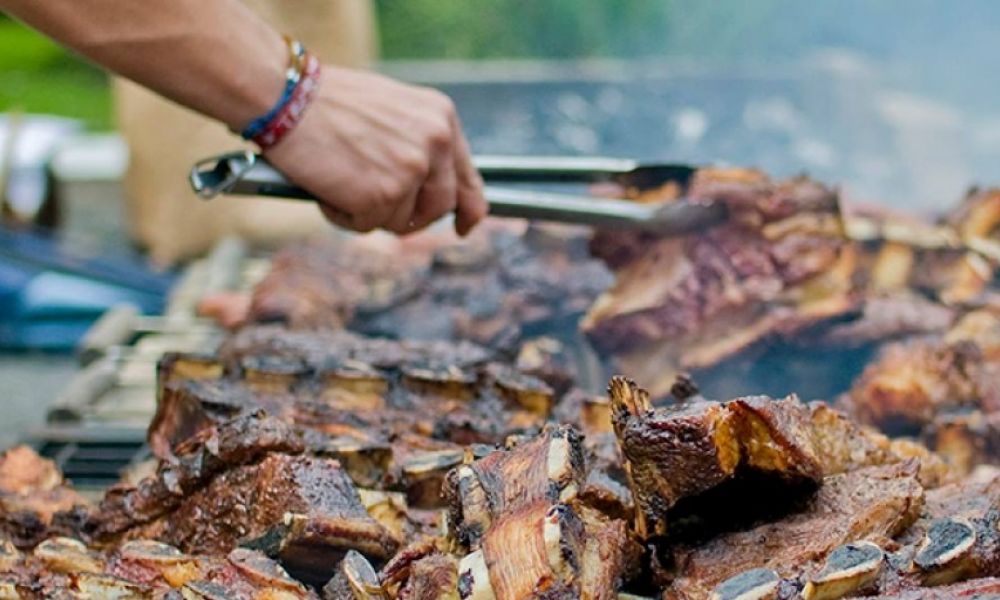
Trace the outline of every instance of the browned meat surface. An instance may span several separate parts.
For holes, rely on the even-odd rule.
[[[450,556],[442,554],[436,554],[417,561],[411,568],[407,582],[399,591],[396,597],[400,600],[458,600],[458,564],[456,559]]]
[[[578,495],[585,477],[584,453],[579,434],[569,426],[548,429],[534,439],[521,441],[509,449],[497,451],[457,469],[449,476],[446,493],[450,503],[456,541],[471,550],[459,563],[458,593],[461,598],[494,598],[501,600],[524,598],[613,598],[637,556],[626,521],[614,518],[585,503]]]
[[[869,366],[856,384],[841,403],[856,418],[890,432],[906,434],[917,434],[938,415],[950,411],[973,408],[982,400],[995,404],[997,400],[983,395],[991,393],[988,381],[985,389],[980,389],[974,372],[981,369],[979,350],[970,344],[951,345],[938,340],[908,342],[887,347],[877,362]]]
[[[975,579],[954,584],[936,587],[914,589],[881,595],[864,597],[873,600],[960,600],[964,599],[973,600],[989,600],[1000,597],[1000,578],[992,578]]]
[[[978,239],[996,241],[1000,235],[1000,188],[972,188],[958,208],[949,215],[947,220],[950,225],[955,228],[962,239],[968,241]]]
[[[459,600],[458,583],[458,560],[439,546],[446,545],[437,540],[427,540],[409,545],[402,550],[383,568],[380,578],[390,597],[402,600]]]
[[[955,470],[962,472],[971,472],[977,465],[990,464],[1000,464],[1000,411],[985,414],[980,411],[973,411],[966,413],[939,416],[923,430],[922,437],[926,444],[939,454],[946,457]]]
[[[627,379],[613,378],[610,388],[613,419],[637,504],[636,531],[644,537],[684,535],[683,530],[692,529],[700,535],[711,528],[732,527],[736,523],[785,512],[812,493],[825,477],[871,465],[890,464],[915,459],[920,479],[933,486],[952,476],[938,458],[918,446],[892,443],[885,436],[858,426],[822,404],[805,405],[793,396],[779,401],[764,397],[741,398],[726,403],[695,401],[669,408],[653,409],[646,392]],[[733,510],[731,498],[741,498],[739,510]]]
[[[525,506],[541,502],[547,507],[560,501],[567,502],[575,498],[583,481],[585,470],[583,451],[579,434],[570,426],[549,429],[541,435],[516,445],[512,449],[495,451],[469,465],[460,466],[449,476],[444,493],[449,500],[452,524],[460,542],[472,548],[478,547],[481,537],[490,527],[494,520],[506,513],[514,512]]]
[[[389,559],[400,541],[367,513],[353,484],[335,460],[292,455],[303,450],[299,437],[280,420],[253,414],[227,422],[179,446],[175,463],[162,462],[155,476],[144,480],[135,486],[122,485],[109,490],[98,509],[87,517],[82,531],[93,541],[106,545],[126,539],[153,539],[172,544],[189,553],[224,553],[239,545],[253,546],[277,558],[297,576],[313,583],[327,581],[337,561],[348,549],[355,549],[376,560]]]
[[[251,301],[250,318],[258,322],[280,322],[300,328],[330,327],[341,328],[350,321],[358,310],[371,309],[413,293],[421,278],[422,261],[407,260],[405,256],[393,256],[344,243],[316,240],[286,247],[274,255],[270,273],[258,284]]]
[[[707,401],[687,403],[673,409],[653,410],[646,392],[628,381],[616,377],[611,384],[612,418],[628,468],[633,491],[637,504],[637,532],[644,537],[668,534],[671,512],[683,501],[692,499],[726,484],[737,486],[764,484],[782,489],[785,498],[810,493],[823,475],[809,436],[808,411],[793,397],[777,403],[768,398],[741,399],[725,404]],[[703,509],[705,498],[693,501]]]
[[[150,541],[129,542],[108,553],[95,552],[72,538],[53,538],[44,542],[28,554],[20,554],[6,541],[0,549],[0,596],[5,598],[86,600],[99,598],[160,599],[189,598],[273,599],[296,600],[317,599],[316,595],[286,573],[277,563],[254,551],[241,549],[213,556],[183,554],[174,547]]]
[[[615,268],[615,285],[596,301],[581,324],[593,343],[604,351],[616,355],[624,372],[652,386],[655,396],[663,395],[677,371],[711,365],[767,336],[796,329],[850,309],[850,278],[853,256],[845,239],[836,192],[804,178],[775,183],[757,171],[704,169],[697,174],[686,196],[726,203],[732,220],[702,233],[679,239],[663,239],[631,233],[607,232],[596,236],[591,249]]]
[[[908,291],[878,295],[866,298],[858,318],[845,321],[837,321],[821,329],[818,336],[814,334],[794,338],[793,342],[812,349],[816,346],[835,346],[850,349],[861,347],[867,344],[879,344],[918,335],[943,333],[954,323],[957,310]]]
[[[97,542],[112,541],[127,530],[150,523],[177,509],[190,494],[202,488],[218,475],[228,470],[242,466],[255,464],[271,453],[300,453],[303,449],[302,442],[296,433],[280,420],[253,413],[205,429],[179,446],[173,461],[160,463],[155,474],[142,480],[136,485],[120,484],[108,490],[96,511],[86,518],[85,533]]]
[[[397,369],[405,364],[446,365],[465,367],[485,363],[493,356],[492,352],[470,342],[416,341],[399,341],[366,337],[346,331],[330,329],[294,330],[272,325],[247,326],[228,338],[219,349],[219,357],[228,364],[239,365],[244,358],[266,356],[298,359],[308,368],[321,370],[355,361],[382,369]]]
[[[162,381],[156,413],[149,430],[150,445],[156,455],[169,459],[174,445],[205,428],[246,413],[261,410],[285,422],[303,435],[305,444],[313,454],[337,458],[359,486],[406,491],[414,505],[427,507],[438,504],[437,492],[442,474],[462,460],[464,444],[499,443],[512,434],[535,431],[544,424],[563,396],[542,380],[499,363],[467,364],[426,363],[401,354],[376,366],[355,358],[314,368],[315,361],[290,354],[276,355],[245,353],[217,379],[177,379]],[[393,342],[399,350],[412,353],[416,349]],[[338,346],[331,346],[326,353],[337,353]]]
[[[740,573],[754,569],[771,569],[783,577],[793,576],[811,563],[820,562],[833,550],[842,544],[858,540],[882,540],[899,534],[918,518],[924,501],[924,492],[916,477],[917,469],[915,462],[871,467],[828,477],[804,510],[779,520],[746,530],[723,535],[697,547],[676,549],[673,557],[677,578],[665,593],[664,598],[690,599],[707,598],[715,587]]]
[[[6,450],[0,457],[0,534],[20,548],[32,547],[51,533],[54,515],[59,512],[71,510],[75,507],[84,507],[90,503],[73,490],[52,461],[43,458],[30,448],[22,445]]]
[[[348,549],[355,549],[374,560],[385,560],[392,556],[399,542],[365,511],[352,484],[335,461],[270,453],[260,463],[238,467],[220,474],[204,487],[188,495],[176,509],[147,524],[125,530],[124,537],[128,539],[157,539],[194,553],[223,553],[239,544],[258,549],[278,559],[297,577],[311,583],[323,583],[332,576],[331,570]]]
[[[942,336],[888,345],[875,362],[869,365],[850,391],[839,400],[839,405],[854,418],[894,434],[922,435],[931,447],[941,453],[958,471],[967,472],[978,464],[996,461],[1000,455],[996,442],[1000,405],[1000,318],[991,308],[969,312]]]
[[[293,328],[347,328],[361,333],[410,340],[467,340],[493,347],[504,347],[521,337],[524,328],[557,327],[559,322],[583,311],[612,282],[604,266],[587,256],[585,231],[546,227],[530,229],[524,236],[501,231],[478,231],[467,240],[442,243],[431,253],[410,253],[400,256],[384,256],[368,247],[358,250],[352,242],[313,242],[287,248],[275,257],[270,274],[254,290],[250,319],[257,322],[281,322]]]
[[[753,592],[754,597],[832,599],[870,595],[881,597],[950,597],[948,593],[963,590],[972,593],[987,578],[1000,574],[1000,471],[988,469],[964,481],[927,491],[919,518],[903,530],[877,532],[827,550],[822,560],[809,553],[809,544],[822,549],[825,539],[824,532],[844,529],[835,517],[815,529],[816,536],[798,541],[794,538],[772,548],[767,543],[769,528],[765,533],[763,525],[750,531],[721,538],[695,550],[680,549],[681,553],[704,554],[713,547],[722,560],[716,562],[711,555],[706,556],[707,569],[718,569],[717,563],[741,565],[735,573],[727,571],[724,579],[711,590],[714,597],[733,598]],[[697,574],[693,582],[681,577],[666,592],[666,598],[701,598],[710,593],[699,584]],[[741,564],[738,557],[749,554],[738,549],[740,538],[746,544],[748,534],[757,534],[761,557]],[[856,511],[856,498],[865,497],[871,502],[878,489],[854,495],[837,510]],[[875,524],[893,511],[869,511]],[[967,584],[951,587],[954,582],[970,580]],[[767,527],[787,526],[788,520]],[[798,543],[801,554],[793,554]]]

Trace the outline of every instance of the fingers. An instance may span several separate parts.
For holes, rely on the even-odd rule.
[[[267,151],[267,157],[280,171],[321,200],[320,208],[327,220],[342,227],[363,233],[380,227],[402,235],[424,228],[446,214],[455,213],[455,230],[464,236],[488,212],[482,196],[482,180],[475,168],[452,101],[439,91],[401,84],[382,77],[343,70],[335,73],[344,80],[334,93],[322,88],[314,106],[305,114],[303,121],[285,140]]]
[[[318,205],[325,218],[330,222],[342,228],[362,232],[369,231],[373,228],[366,229],[359,229],[355,224],[355,218],[346,212],[330,205],[325,202],[320,202]]]
[[[469,147],[457,116],[455,116],[453,125],[455,150],[454,155],[454,167],[457,177],[455,230],[458,235],[464,236],[487,215],[488,207],[483,195],[483,179],[474,165]]]
[[[436,156],[432,159],[434,163],[430,175],[419,191],[415,208],[411,218],[409,231],[421,229],[442,217],[455,211],[456,205],[457,182],[455,165],[452,153],[449,148],[445,150],[439,150]]]
[[[383,226],[384,229],[402,235],[415,230],[414,214],[418,201],[418,196],[419,190],[413,189],[403,201],[398,204]]]

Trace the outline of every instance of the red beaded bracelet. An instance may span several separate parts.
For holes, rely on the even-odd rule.
[[[313,55],[306,53],[302,59],[302,70],[297,83],[288,99],[284,104],[259,132],[251,138],[263,151],[272,147],[282,140],[300,121],[317,90],[319,86],[321,67],[319,60]]]

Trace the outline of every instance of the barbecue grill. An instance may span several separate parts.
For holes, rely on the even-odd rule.
[[[617,593],[631,571],[627,591],[649,597],[665,590],[684,598],[740,598],[802,593],[812,598],[937,588],[940,594],[996,591],[997,558],[1000,479],[988,468],[968,477],[975,465],[997,461],[1000,451],[989,445],[998,414],[990,411],[1000,326],[991,296],[1000,191],[975,192],[934,226],[909,225],[888,214],[845,219],[837,190],[803,177],[780,181],[750,169],[699,168],[685,197],[723,203],[729,220],[678,238],[621,230],[582,236],[578,230],[544,227],[483,233],[484,237],[384,264],[346,242],[300,244],[260,257],[231,242],[190,268],[164,316],[143,317],[121,306],[96,325],[81,347],[82,372],[49,413],[49,425],[27,439],[88,493],[118,480],[121,470],[150,476],[138,485],[117,487],[92,514],[60,513],[55,525],[122,550],[97,569],[137,560],[157,574],[166,562],[197,565],[198,573],[250,574],[253,584],[301,592],[264,554],[280,562],[297,579],[352,599],[416,586],[478,598],[523,598],[541,589],[568,597]],[[197,299],[214,290],[255,290],[249,325],[231,337],[193,315]],[[224,597],[227,583],[183,580],[187,593]],[[57,540],[38,546],[32,559],[71,554],[72,544]],[[902,424],[941,454],[907,439],[890,439],[864,422],[892,432]],[[794,390],[829,399],[850,388],[836,406],[784,396]],[[21,546],[33,546],[46,531],[22,527]],[[604,276],[602,291],[572,284]],[[413,543],[426,533],[439,543]]]

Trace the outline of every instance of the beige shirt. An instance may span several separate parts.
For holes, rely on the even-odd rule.
[[[159,264],[168,265],[205,252],[218,240],[227,235],[235,234],[258,243],[276,243],[321,232],[330,229],[316,208],[310,204],[251,198],[219,198],[209,202],[201,200],[192,193],[187,182],[187,172],[198,159],[244,147],[245,143],[221,125],[174,104],[128,81],[118,80],[114,83],[118,125],[130,148],[130,164],[125,182],[127,220],[131,237],[148,250],[152,259]],[[299,39],[325,62],[348,66],[363,67],[369,65],[375,54],[373,11],[369,0],[245,0],[248,4],[277,28]]]

